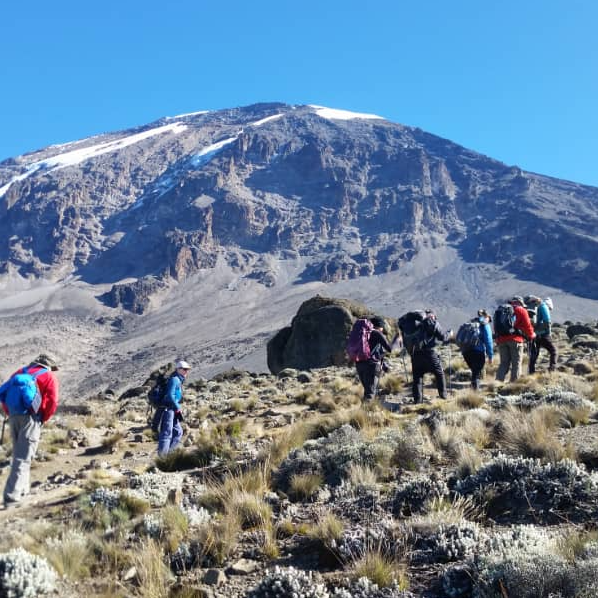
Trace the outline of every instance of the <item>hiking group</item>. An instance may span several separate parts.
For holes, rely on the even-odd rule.
[[[429,373],[434,375],[438,396],[444,400],[448,397],[443,365],[436,349],[437,343],[448,344],[454,339],[471,372],[471,388],[479,391],[485,363],[493,363],[495,342],[498,349],[500,361],[495,380],[504,381],[509,371],[511,383],[521,375],[524,351],[527,346],[529,358],[529,373],[534,373],[541,347],[549,352],[549,371],[555,371],[557,359],[557,352],[551,337],[551,313],[553,306],[551,298],[542,299],[532,295],[524,297],[515,296],[497,308],[493,319],[485,309],[479,309],[475,317],[461,325],[456,334],[451,330],[444,332],[432,310],[412,311],[400,317],[397,322],[398,332],[390,343],[385,336],[385,320],[379,316],[356,319],[347,341],[347,353],[350,359],[355,362],[358,376],[364,388],[364,401],[370,401],[376,397],[381,374],[389,369],[384,360],[385,354],[400,349],[411,357],[411,383],[414,404],[424,401],[423,392],[424,374]],[[451,354],[449,345],[449,371]]]
[[[12,454],[11,467],[3,492],[3,502],[5,507],[18,504],[30,493],[30,475],[31,463],[36,454],[43,425],[55,414],[59,400],[59,382],[54,372],[59,369],[56,360],[47,354],[40,354],[29,364],[21,368],[11,375],[9,379],[0,386],[0,403],[6,416],[2,429],[2,442],[4,438],[4,428],[8,422],[12,443]],[[183,418],[181,410],[182,386],[191,368],[187,361],[176,361],[174,373],[164,379],[163,384],[158,384],[150,391],[156,411],[152,420],[152,428],[158,435],[158,455],[163,456],[180,444],[183,432],[180,422]]]

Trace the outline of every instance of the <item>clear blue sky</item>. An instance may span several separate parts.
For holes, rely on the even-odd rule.
[[[316,104],[376,114],[450,139],[467,147],[528,170],[598,186],[598,3],[594,0],[504,0],[496,3],[477,0],[308,0],[298,1],[272,0],[104,0],[100,2],[35,0],[27,2],[4,2],[0,14],[0,160],[52,144],[139,125],[164,116],[207,109],[228,108],[263,101]]]

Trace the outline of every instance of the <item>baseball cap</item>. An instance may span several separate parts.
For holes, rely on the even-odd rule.
[[[32,362],[55,371],[59,370],[58,364],[55,358],[47,353],[43,353],[38,355]]]
[[[175,365],[175,369],[191,369],[191,366],[184,360],[178,360]]]

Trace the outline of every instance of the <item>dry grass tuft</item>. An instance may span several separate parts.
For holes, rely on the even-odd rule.
[[[169,569],[165,564],[161,546],[153,540],[144,540],[133,554],[133,564],[136,570],[136,579],[137,585],[135,594],[143,598],[168,598],[172,579],[172,575]]]
[[[309,528],[308,535],[311,538],[319,541],[325,546],[330,548],[336,544],[341,538],[345,528],[344,522],[331,512],[327,512],[319,517],[316,523]]]
[[[518,409],[512,408],[504,410],[494,429],[494,436],[497,443],[509,453],[529,458],[538,458],[548,462],[555,462],[571,455],[569,449],[561,444],[555,436],[554,432],[559,423],[562,416],[558,409],[547,407],[539,407],[528,413]]]
[[[321,475],[307,473],[309,474],[296,474],[291,477],[289,485],[289,496],[292,500],[305,501],[313,499],[322,486],[324,481]]]
[[[471,390],[457,397],[456,403],[460,408],[465,410],[470,409],[475,409],[480,407],[485,404],[485,399],[483,395],[476,391]]]
[[[407,589],[409,585],[405,565],[399,562],[383,551],[378,549],[372,549],[367,552],[360,558],[352,564],[350,575],[355,579],[365,577],[382,588],[386,588],[396,582],[401,590]]]
[[[223,565],[236,547],[238,542],[238,537],[241,531],[241,523],[235,513],[227,513],[222,518],[211,521],[199,528],[197,537],[199,542],[202,547],[202,556],[218,566]]]
[[[375,487],[377,480],[377,474],[374,469],[366,465],[352,463],[349,468],[348,473],[348,478],[351,484],[357,487]]]

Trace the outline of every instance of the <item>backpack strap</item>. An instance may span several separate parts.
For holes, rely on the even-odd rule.
[[[36,372],[30,373],[29,370],[29,366],[23,368],[23,373],[29,374],[31,376],[35,379],[40,375],[41,375],[50,371],[46,368],[42,368]]]

